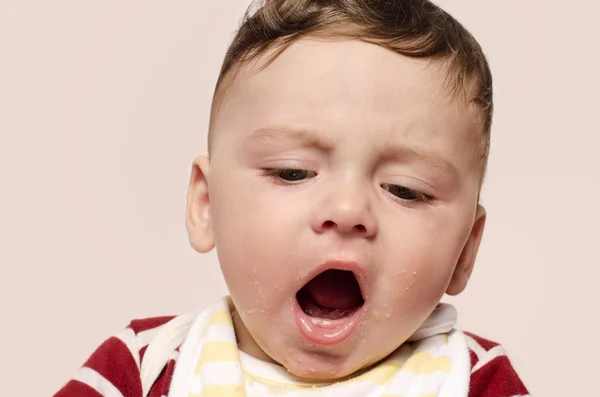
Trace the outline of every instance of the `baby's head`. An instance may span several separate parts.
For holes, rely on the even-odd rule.
[[[465,288],[473,267],[485,222],[485,210],[477,203],[488,154],[492,107],[492,90],[490,70],[479,45],[457,21],[428,1],[410,0],[273,0],[248,15],[228,51],[215,91],[209,134],[209,157],[201,157],[194,162],[188,197],[187,225],[192,246],[201,253],[215,248],[235,307],[234,320],[240,349],[255,356],[280,363],[297,376],[315,379],[333,379],[346,376],[387,356],[410,337],[434,309],[444,294],[458,294]]]

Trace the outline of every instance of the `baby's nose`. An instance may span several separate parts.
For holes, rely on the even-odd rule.
[[[365,237],[370,237],[377,233],[377,221],[373,213],[371,203],[367,193],[356,193],[352,194],[338,194],[325,200],[315,211],[315,216],[313,220],[313,228],[317,233],[334,232],[345,234],[356,234]]]

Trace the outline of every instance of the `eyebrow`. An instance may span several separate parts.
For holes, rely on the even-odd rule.
[[[324,134],[324,132],[316,129],[303,129],[287,126],[270,126],[260,128],[255,130],[249,135],[244,138],[245,142],[251,144],[273,144],[283,140],[290,140],[328,151],[334,147],[336,140]],[[458,172],[454,164],[436,152],[421,148],[399,144],[389,143],[384,145],[384,153],[383,158],[387,160],[392,160],[397,159],[403,161],[412,158],[416,158],[444,171],[448,172],[453,177],[458,177]]]
[[[327,136],[321,131],[313,129],[302,129],[285,126],[272,126],[268,127],[265,127],[255,130],[243,140],[250,144],[269,144],[276,143],[283,140],[290,140],[298,142],[308,146],[313,146],[325,150],[329,150],[334,146],[335,142],[332,138]]]
[[[454,164],[439,154],[433,151],[421,148],[404,145],[389,144],[385,146],[384,153],[384,158],[388,160],[399,159],[404,161],[408,158],[416,158],[444,171],[448,172],[454,178],[458,177],[458,172]]]

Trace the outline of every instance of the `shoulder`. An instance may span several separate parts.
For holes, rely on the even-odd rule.
[[[156,317],[141,319],[136,319],[131,321],[126,328],[116,335],[122,342],[132,350],[132,354],[136,353],[140,356],[140,360],[143,357],[146,349],[150,343],[164,326],[176,316],[162,316],[160,317]]]
[[[528,391],[512,365],[503,346],[496,342],[481,337],[469,332],[464,332],[469,351],[471,366],[471,377],[469,397],[502,397],[525,396],[529,395]]]
[[[482,367],[497,358],[501,360],[506,359],[506,352],[502,345],[469,332],[464,332],[469,350],[472,372],[475,372]]]
[[[59,397],[76,396],[93,396],[116,395],[142,397],[142,387],[140,377],[140,369],[144,354],[149,344],[162,328],[174,317],[170,316],[159,317],[133,320],[123,329],[100,344],[70,381],[59,391],[54,395]],[[174,351],[173,359],[168,362],[167,367],[162,376],[170,379],[174,366],[176,355]],[[169,387],[167,381],[165,387]]]

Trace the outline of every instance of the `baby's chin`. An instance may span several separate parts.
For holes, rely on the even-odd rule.
[[[316,381],[325,382],[342,380],[374,364],[378,360],[368,353],[355,351],[349,354],[324,350],[320,348],[314,350],[310,349],[281,349],[291,353],[281,358],[274,358],[278,356],[269,354],[277,364],[284,366],[288,372],[296,377],[301,381]]]
[[[298,378],[303,381],[319,381],[323,382],[332,381],[338,381],[351,375],[360,369],[360,367],[355,368],[337,364],[329,363],[323,360],[309,360],[309,361],[299,365],[298,363],[290,362],[283,364],[287,371]]]

